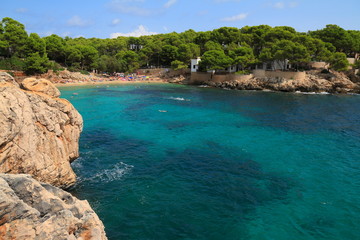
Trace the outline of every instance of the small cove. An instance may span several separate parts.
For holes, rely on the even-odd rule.
[[[78,176],[78,183],[70,191],[81,199],[87,199],[104,223],[109,239],[290,239],[357,239],[360,211],[359,205],[360,178],[360,96],[340,95],[309,95],[247,91],[236,91],[167,84],[121,85],[61,88],[62,96],[72,102],[82,115],[85,123],[80,142],[80,158],[73,162],[73,167]]]

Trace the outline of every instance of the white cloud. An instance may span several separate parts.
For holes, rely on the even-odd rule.
[[[146,35],[152,35],[159,34],[155,32],[151,32],[146,29],[147,28],[142,25],[139,25],[137,29],[136,28],[133,32],[125,33],[114,33],[110,34],[110,38],[116,38],[120,36],[129,37],[138,37]]]
[[[274,4],[274,7],[278,9],[282,9],[285,8],[285,3],[283,2],[278,2]]]
[[[117,19],[113,19],[111,25],[114,26],[118,25],[121,21],[122,20],[115,18]]]
[[[298,6],[300,4],[297,2],[290,2],[289,5],[290,8],[294,8]]]
[[[164,8],[168,8],[175,4],[177,1],[178,0],[170,0],[164,4]]]
[[[274,8],[279,9],[294,8],[298,6],[299,4],[299,3],[295,1],[290,2],[286,2],[282,1],[281,2],[271,3],[268,4],[268,6]]]
[[[140,16],[148,16],[152,14],[153,12],[149,9],[144,8],[141,6],[144,1],[145,0],[113,0],[109,3],[108,7],[113,11],[125,14],[132,14]]]
[[[24,13],[28,12],[28,9],[26,8],[20,8],[16,9],[16,12],[19,13]]]
[[[232,2],[239,2],[243,0],[214,0],[214,2],[219,3]]]
[[[242,13],[237,15],[229,17],[227,17],[220,20],[222,21],[236,21],[243,20],[249,15],[246,13]]]
[[[90,22],[87,21],[82,19],[82,18],[76,15],[74,16],[67,21],[68,26],[84,27],[90,25]]]

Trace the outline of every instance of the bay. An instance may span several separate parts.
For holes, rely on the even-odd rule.
[[[87,199],[104,223],[106,232],[109,239],[310,239],[359,239],[360,207],[360,95],[305,95],[301,94],[227,90],[167,84],[128,84],[120,85],[81,87],[61,87],[62,96],[72,102],[83,116],[85,125],[80,141],[80,158],[72,163],[79,182],[69,191],[81,199]]]

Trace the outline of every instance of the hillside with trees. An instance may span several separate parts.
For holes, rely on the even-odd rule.
[[[23,24],[13,19],[6,17],[0,23],[0,69],[15,70],[22,70],[29,74],[44,73],[49,69],[58,70],[64,68],[74,71],[91,71],[95,69],[101,72],[131,72],[141,67],[171,67],[175,69],[188,68],[191,59],[201,56],[202,60],[200,66],[201,70],[209,70],[229,67],[230,65],[237,64],[241,65],[244,70],[252,68],[256,64],[274,61],[288,61],[297,69],[303,69],[310,61],[323,61],[329,63],[331,68],[338,71],[343,71],[348,69],[349,64],[346,57],[353,57],[360,52],[360,31],[346,30],[336,25],[328,25],[323,29],[306,33],[298,32],[293,28],[286,26],[272,27],[267,25],[253,26],[246,26],[242,28],[226,27],[204,32],[196,32],[191,29],[181,33],[171,32],[173,33],[136,37],[119,37],[112,39],[61,37],[55,34],[41,38],[37,33],[27,33]],[[355,62],[355,67],[359,67],[359,62]]]

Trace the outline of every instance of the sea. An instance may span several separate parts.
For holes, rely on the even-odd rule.
[[[353,240],[360,239],[360,95],[311,94],[229,90],[215,88],[169,84],[123,84],[80,87],[61,87],[62,97],[68,99],[84,117],[84,127],[80,141],[80,157],[71,164],[78,177],[76,185],[69,190],[76,197],[87,200],[103,222],[109,240],[131,239],[140,240],[290,240]]]

